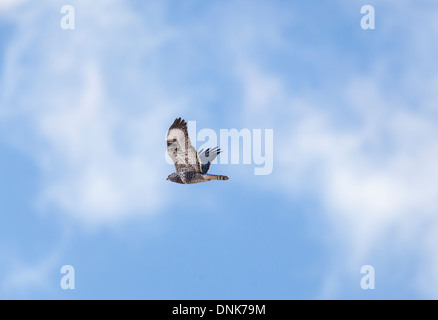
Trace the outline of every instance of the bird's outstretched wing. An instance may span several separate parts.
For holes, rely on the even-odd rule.
[[[170,127],[168,131],[167,138],[167,151],[169,155],[173,161],[177,172],[185,172],[190,171],[201,172],[201,163],[198,154],[195,149],[192,145],[188,134],[187,127],[187,123],[183,120],[178,117]]]
[[[211,164],[213,161],[221,151],[218,147],[216,147],[211,149],[209,148],[206,150],[204,152],[202,148],[198,153],[200,159],[201,165],[201,171],[203,174],[207,174]]]

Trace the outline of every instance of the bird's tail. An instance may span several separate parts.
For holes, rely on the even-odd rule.
[[[217,180],[226,180],[230,179],[226,176],[222,175],[213,175],[205,174],[203,175],[206,180],[206,181]]]

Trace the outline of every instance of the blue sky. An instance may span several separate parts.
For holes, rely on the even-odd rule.
[[[437,118],[438,86],[437,5],[432,1],[175,1],[2,1],[0,10],[0,298],[36,299],[401,299],[438,298],[438,188],[438,139]],[[178,186],[165,180],[174,168],[165,161],[165,133],[175,118],[181,116],[188,121],[196,121],[197,128],[224,129],[274,129],[274,169],[271,175],[254,176],[254,165],[213,165],[212,172],[230,176],[230,181]],[[373,4],[376,14],[376,30],[362,30],[360,7]],[[75,270],[75,290],[63,290],[60,285],[62,265],[72,265]],[[67,3],[75,8],[75,30],[61,29],[61,7]],[[361,289],[362,265],[373,265],[376,274],[374,291]]]

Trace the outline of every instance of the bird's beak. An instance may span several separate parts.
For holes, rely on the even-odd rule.
[[[169,180],[168,176],[166,179],[167,180]]]

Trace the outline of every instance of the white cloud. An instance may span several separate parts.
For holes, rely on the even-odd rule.
[[[51,23],[60,19],[59,8],[49,1],[26,5],[21,15],[16,17],[16,32],[7,49],[2,85],[1,121],[15,130],[3,129],[5,135],[39,163],[43,172],[44,183],[38,203],[44,208],[52,208],[56,212],[65,212],[89,225],[96,225],[116,222],[134,214],[143,216],[153,214],[163,202],[161,186],[171,168],[164,160],[164,134],[174,111],[185,109],[184,97],[169,91],[161,81],[159,70],[148,71],[148,60],[162,60],[162,47],[174,32],[160,20],[161,8],[151,5],[148,11],[150,18],[143,23],[123,1],[113,1],[110,7],[107,2],[74,1],[77,22],[75,30],[62,30],[57,23]]]
[[[44,257],[35,263],[28,263],[18,259],[12,259],[8,251],[9,255],[7,259],[8,266],[2,272],[0,290],[7,297],[13,296],[16,294],[27,294],[34,290],[48,290],[55,281],[54,280],[60,273],[55,269],[59,264],[59,258],[57,254],[53,253]],[[2,260],[6,260],[4,256]]]
[[[332,83],[313,91],[310,87],[307,92],[288,92],[282,77],[267,69],[251,57],[251,52],[242,58],[241,65],[252,66],[238,72],[244,89],[244,119],[258,118],[258,122],[275,123],[276,170],[283,173],[278,176],[283,184],[270,184],[270,188],[283,190],[295,197],[310,194],[317,197],[323,204],[326,216],[342,245],[333,252],[333,267],[322,290],[322,297],[334,297],[342,286],[336,283],[346,274],[358,274],[361,264],[367,260],[395,263],[389,260],[390,253],[384,257],[377,256],[381,247],[392,250],[387,244],[390,237],[400,246],[409,248],[411,256],[421,251],[421,267],[414,272],[423,280],[417,282],[419,291],[437,296],[438,249],[431,245],[435,239],[436,230],[421,228],[427,220],[437,225],[438,191],[435,184],[438,179],[438,143],[437,114],[430,106],[438,102],[435,91],[424,88],[430,88],[430,79],[434,80],[438,71],[430,59],[416,65],[417,69],[412,71],[409,58],[418,61],[417,53],[424,57],[424,50],[430,49],[430,43],[422,47],[413,37],[413,44],[405,43],[402,47],[418,44],[409,57],[396,55],[394,59],[401,59],[398,80],[388,83],[388,70],[395,54],[382,52],[369,71],[363,72],[352,70],[347,79],[327,78]],[[435,29],[420,30],[420,38],[424,39],[426,31],[430,35]],[[417,17],[414,5],[411,15]],[[393,33],[382,33],[394,37]],[[418,35],[415,30],[410,35]],[[335,96],[331,90],[337,90]]]
[[[280,50],[284,44],[282,25],[287,19],[269,5],[258,2],[248,7],[249,12],[242,18],[241,11],[219,6],[220,23],[211,27],[226,56],[232,56],[227,65],[232,68],[243,89],[242,123],[247,120],[275,128],[276,161],[274,171],[283,171],[282,180],[266,185],[275,191],[286,190],[286,196],[308,193],[316,197],[324,204],[326,216],[344,245],[334,255],[346,249],[347,272],[358,272],[357,264],[368,258],[375,258],[374,253],[392,230],[396,230],[398,244],[413,243],[413,249],[422,252],[423,263],[418,273],[417,283],[421,291],[438,296],[438,253],[435,247],[435,228],[421,229],[426,221],[436,227],[438,163],[437,94],[437,72],[434,59],[437,25],[424,8],[412,2],[404,7],[397,2],[389,2],[400,15],[387,15],[385,19],[377,18],[376,41],[382,44],[387,37],[406,38],[402,52],[381,53],[368,72],[353,70],[346,79],[326,78],[334,84],[292,92],[278,72],[270,71],[261,52],[267,47]],[[111,223],[135,214],[152,214],[164,201],[159,181],[164,180],[169,168],[163,158],[163,139],[171,111],[184,109],[190,93],[183,97],[165,85],[158,65],[168,63],[163,56],[168,41],[177,38],[178,32],[166,23],[162,7],[151,5],[148,16],[141,20],[123,1],[103,2],[78,1],[76,14],[81,13],[74,31],[61,30],[58,24],[50,24],[44,11],[31,6],[17,17],[17,33],[8,48],[1,88],[0,120],[13,122],[18,130],[7,135],[41,164],[45,179],[40,203],[68,213],[87,224]],[[336,281],[339,273],[334,271],[328,278],[323,294],[335,295],[340,286]],[[390,64],[395,58],[402,72],[397,70],[397,79],[392,79]],[[59,15],[59,9],[47,1],[42,7]],[[308,56],[307,48],[296,47],[297,56]],[[398,23],[398,19],[412,21],[408,26]],[[9,7],[8,2],[1,1],[3,8]],[[356,11],[359,29],[359,6]]]
[[[3,11],[7,11],[12,9],[26,2],[28,0],[0,0],[0,13]]]
[[[395,233],[401,246],[414,242],[420,248],[422,244],[421,237],[430,237],[417,226],[430,219],[436,222],[435,214],[438,209],[438,191],[435,186],[438,178],[438,131],[435,125],[437,119],[430,114],[414,111],[398,110],[381,91],[377,100],[363,106],[354,105],[355,101],[348,98],[361,115],[360,122],[354,126],[340,124],[338,119],[331,115],[327,107],[307,106],[308,111],[301,114],[297,112],[284,113],[290,118],[299,117],[293,121],[295,126],[278,130],[276,143],[282,147],[275,156],[279,159],[277,169],[289,174],[284,174],[283,188],[297,194],[304,194],[299,189],[318,195],[323,202],[328,216],[348,253],[348,272],[357,272],[360,263],[375,256],[373,252]],[[424,263],[430,263],[430,257],[438,254],[431,245],[423,252]],[[356,95],[359,105],[363,103],[359,95]],[[291,110],[297,107],[289,104]],[[376,86],[380,83],[375,79]]]

